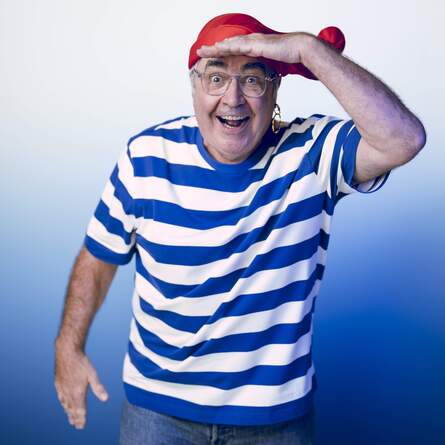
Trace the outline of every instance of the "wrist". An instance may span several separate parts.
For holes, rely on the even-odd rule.
[[[306,33],[301,33],[300,52],[300,62],[306,66],[310,63],[311,57],[317,49],[322,43],[318,37],[312,34]]]
[[[55,349],[56,353],[66,352],[77,353],[84,353],[84,345],[77,341],[72,336],[68,336],[60,334],[55,340]]]

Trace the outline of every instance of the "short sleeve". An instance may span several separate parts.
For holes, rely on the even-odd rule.
[[[390,172],[386,173],[368,181],[361,183],[353,183],[353,177],[355,169],[357,148],[361,138],[361,136],[354,124],[353,120],[342,120],[329,116],[319,116],[319,118],[314,126],[313,132],[316,139],[314,146],[319,146],[319,152],[317,169],[317,174],[322,181],[328,196],[332,199],[335,205],[342,197],[355,192],[366,193],[371,193],[380,189],[384,184],[388,178]]]
[[[106,262],[119,265],[127,264],[131,260],[135,250],[136,222],[133,194],[134,182],[134,171],[128,148],[121,155],[113,170],[94,213],[88,225],[84,242],[86,247],[92,255]]]

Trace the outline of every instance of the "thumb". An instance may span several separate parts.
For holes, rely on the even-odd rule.
[[[91,386],[92,391],[98,399],[104,402],[108,400],[108,394],[105,388],[100,381],[96,371],[92,365],[90,365],[88,371],[88,379],[89,383]]]

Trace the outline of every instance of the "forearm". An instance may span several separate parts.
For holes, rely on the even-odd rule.
[[[301,47],[300,55],[302,63],[313,72],[318,79],[329,89],[353,120],[363,138],[376,149],[383,152],[395,147],[408,152],[416,152],[425,144],[425,132],[421,123],[386,85],[366,70],[342,55],[330,46],[313,36],[304,35],[305,42]]]
[[[90,326],[95,315],[102,303],[109,288],[117,267],[113,265],[107,264],[95,258],[83,247],[75,262],[69,281],[61,324],[58,336],[56,340],[56,349],[72,349],[83,351]]]

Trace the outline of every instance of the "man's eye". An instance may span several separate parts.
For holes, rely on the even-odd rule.
[[[246,76],[244,80],[244,81],[246,84],[255,85],[259,83],[260,81],[258,77],[256,76]]]
[[[217,74],[211,74],[213,75],[209,75],[209,81],[212,83],[221,83],[223,81],[223,77],[221,75]]]

